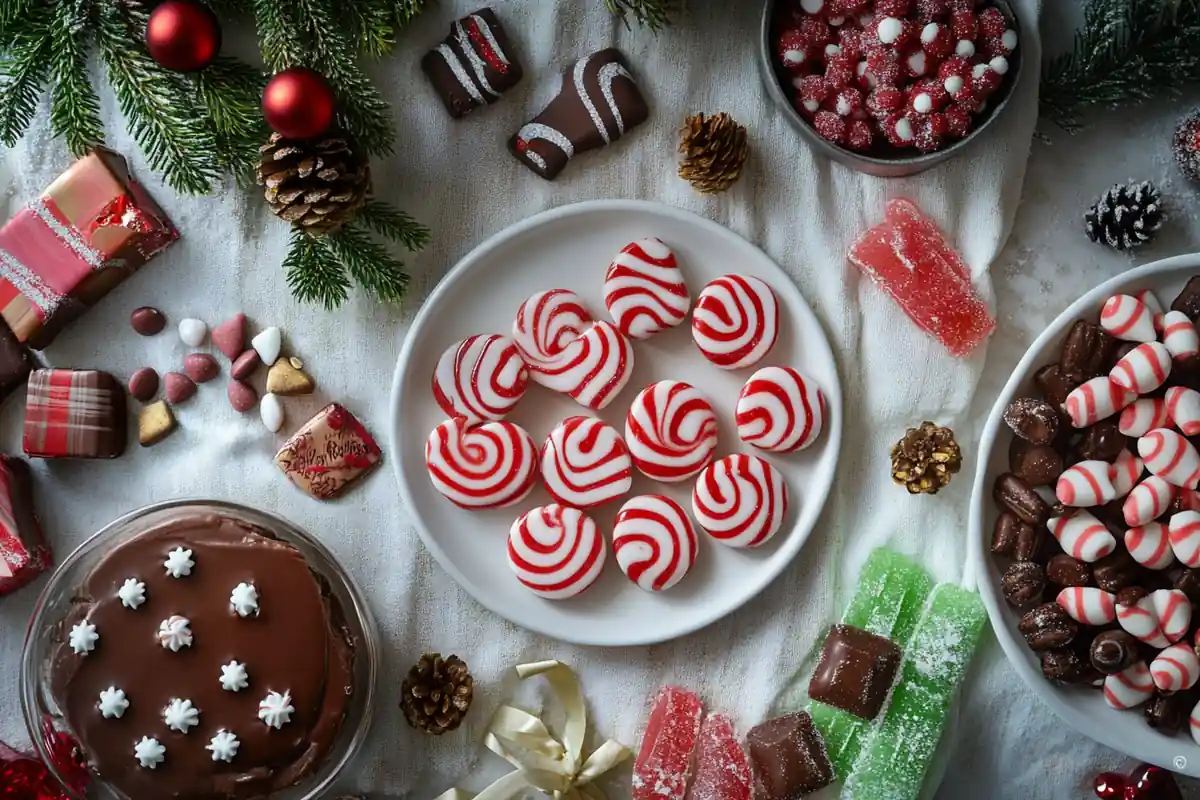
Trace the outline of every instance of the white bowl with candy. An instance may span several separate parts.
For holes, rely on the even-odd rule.
[[[971,509],[971,563],[996,634],[1010,661],[1032,689],[1062,720],[1086,735],[1134,758],[1191,776],[1200,776],[1200,533],[1200,390],[1200,254],[1165,259],[1130,271],[1090,291],[1059,316],[1030,347],[997,400],[984,429]]]

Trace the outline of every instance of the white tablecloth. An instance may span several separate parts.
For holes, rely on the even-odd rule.
[[[795,565],[746,610],[683,640],[651,648],[603,650],[571,647],[526,634],[481,608],[432,562],[398,501],[389,467],[340,502],[322,505],[295,492],[269,462],[278,443],[251,414],[241,418],[227,406],[221,382],[201,386],[198,398],[177,410],[182,429],[155,449],[132,448],[117,462],[38,463],[40,508],[51,542],[61,555],[119,513],[170,497],[209,496],[250,503],[286,515],[319,535],[365,586],[383,630],[386,665],[374,734],[344,788],[428,798],[472,772],[497,772],[496,758],[480,755],[483,724],[510,687],[504,670],[523,660],[558,657],[579,669],[598,731],[635,745],[648,693],[668,680],[695,688],[746,728],[761,719],[785,676],[840,607],[867,544],[888,541],[923,558],[942,580],[960,577],[974,437],[1001,382],[1033,336],[1079,293],[1132,263],[1087,242],[1080,227],[1083,207],[1112,181],[1147,177],[1160,181],[1176,208],[1175,219],[1138,261],[1189,250],[1200,227],[1185,210],[1196,197],[1170,164],[1167,139],[1181,103],[1101,118],[1087,134],[1034,147],[1012,238],[989,270],[1000,323],[985,359],[957,364],[911,329],[886,298],[845,269],[841,256],[854,233],[878,217],[884,194],[912,193],[960,242],[984,293],[990,293],[987,269],[1011,213],[979,214],[980,206],[1014,207],[1030,119],[1009,124],[1014,143],[992,139],[988,157],[897,184],[862,178],[811,155],[767,102],[754,64],[758,4],[693,3],[686,24],[656,38],[641,30],[627,33],[596,8],[585,11],[576,3],[513,2],[500,7],[527,69],[526,84],[498,106],[451,124],[416,67],[421,51],[444,35],[446,22],[476,3],[446,2],[406,34],[400,54],[374,69],[394,107],[399,136],[397,158],[375,164],[375,184],[384,196],[432,225],[435,243],[411,265],[416,278],[407,310],[386,308],[356,295],[337,315],[291,302],[279,266],[287,233],[254,196],[233,190],[210,198],[178,198],[153,178],[123,129],[111,94],[101,93],[110,143],[131,156],[134,169],[167,208],[185,237],[62,336],[46,354],[55,365],[106,369],[125,378],[139,366],[178,370],[185,349],[174,335],[137,338],[125,323],[132,307],[157,304],[174,321],[191,314],[215,323],[241,309],[259,326],[282,325],[289,351],[304,357],[321,387],[317,396],[288,406],[293,424],[331,398],[345,402],[381,437],[387,432],[391,375],[410,315],[439,276],[483,238],[545,207],[602,196],[658,199],[709,215],[763,246],[798,282],[824,321],[841,359],[847,397],[847,442],[829,511]],[[939,798],[1081,798],[1095,770],[1128,766],[1125,759],[1058,725],[1018,680],[989,633],[963,701],[957,744]],[[625,51],[653,102],[653,121],[609,153],[584,155],[553,185],[535,178],[506,155],[504,138],[557,91],[557,74],[573,57],[615,42]],[[695,197],[674,177],[674,129],[686,112],[727,110],[749,125],[755,153],[749,173],[730,194],[714,201]],[[477,675],[478,705],[464,729],[436,740],[407,729],[397,708],[399,675],[424,650],[462,654]],[[955,426],[969,455],[962,477],[937,498],[912,499],[887,485],[886,448],[904,429],[928,417]],[[0,604],[0,739],[23,745],[16,684],[21,639],[40,583]],[[44,110],[32,136],[5,157],[11,212],[70,163],[62,145],[47,138]],[[5,450],[19,452],[20,400],[5,405],[0,420]],[[1044,24],[1061,34],[1064,23],[1054,16]],[[882,386],[908,387],[881,399]]]

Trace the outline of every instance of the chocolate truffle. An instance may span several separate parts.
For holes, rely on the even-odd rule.
[[[769,800],[797,800],[832,783],[834,774],[824,742],[808,713],[798,712],[761,723],[750,730],[746,738],[747,747],[758,790],[756,796]]]
[[[809,694],[812,699],[839,708],[864,719],[872,719],[878,714],[891,687],[901,656],[900,648],[888,639],[848,625],[837,624],[831,627],[810,682]]]

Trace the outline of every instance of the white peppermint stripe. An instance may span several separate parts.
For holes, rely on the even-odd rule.
[[[102,269],[107,265],[102,253],[88,243],[74,226],[64,224],[53,214],[48,205],[47,198],[43,196],[31,203],[29,207],[44,223],[49,228],[85,262],[95,270]]]
[[[624,134],[625,130],[623,119],[613,93],[612,85],[617,77],[624,77],[633,80],[629,72],[619,62],[612,62],[602,67],[598,75],[598,81],[600,89],[613,115],[618,131],[618,137]]]
[[[455,77],[472,98],[479,104],[484,105],[487,101],[476,87],[452,48],[444,42],[435,49],[441,55]]]
[[[455,39],[464,54],[480,87],[486,91],[494,97],[500,97],[500,93],[491,86],[486,77],[487,65],[475,50],[467,32],[461,20],[454,22]]]

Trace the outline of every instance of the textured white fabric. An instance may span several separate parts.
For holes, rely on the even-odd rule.
[[[1039,149],[1016,241],[988,273],[1014,222],[1036,115],[1034,80],[1039,46],[1031,36],[1022,43],[1027,75],[1007,117],[961,158],[921,176],[888,182],[831,164],[806,148],[764,94],[756,70],[759,3],[691,2],[684,22],[656,37],[644,31],[626,32],[594,2],[512,2],[498,6],[526,68],[527,79],[499,105],[450,121],[418,69],[422,52],[445,35],[447,22],[477,5],[459,0],[434,7],[406,34],[396,56],[373,69],[396,113],[397,157],[373,165],[378,193],[432,225],[435,243],[411,264],[416,280],[405,310],[383,307],[356,295],[337,315],[291,302],[280,268],[287,232],[254,195],[233,190],[211,198],[178,198],[151,174],[123,127],[110,91],[101,94],[110,145],[131,156],[132,166],[178,224],[184,238],[64,334],[45,355],[56,365],[107,369],[124,378],[141,365],[177,370],[186,350],[173,334],[142,340],[125,322],[136,305],[157,304],[173,321],[195,315],[215,324],[241,309],[259,326],[283,326],[287,351],[303,356],[319,384],[317,396],[287,404],[291,427],[330,398],[342,400],[380,437],[387,431],[392,370],[411,315],[440,275],[483,238],[542,209],[589,198],[628,197],[660,200],[716,219],[764,248],[796,281],[824,323],[839,360],[846,402],[845,439],[838,480],[818,530],[790,569],[747,608],[697,634],[661,646],[607,650],[571,647],[524,633],[479,606],[434,564],[400,505],[389,465],[341,502],[321,505],[295,492],[269,462],[278,442],[253,415],[235,415],[215,381],[177,411],[183,429],[150,451],[135,446],[118,462],[37,462],[41,515],[60,556],[114,516],[149,502],[184,496],[211,496],[255,504],[290,517],[321,537],[366,588],[382,629],[385,664],[374,733],[344,788],[425,799],[463,779],[475,784],[503,768],[479,746],[484,724],[514,683],[506,669],[521,661],[558,657],[579,670],[597,730],[634,746],[650,693],[665,681],[692,687],[746,728],[758,721],[822,628],[838,614],[868,549],[884,542],[917,556],[942,580],[961,577],[973,444],[1000,381],[1033,335],[1076,295],[1126,262],[1094,253],[1079,233],[1076,210],[1106,184],[1151,161],[1130,136],[1126,162],[1071,148]],[[940,797],[1061,798],[1082,795],[1093,766],[1122,766],[1120,757],[1056,726],[1007,665],[990,635],[960,711],[963,719]],[[878,220],[886,197],[912,196],[960,246],[985,299],[998,281],[1000,328],[990,351],[958,361],[915,329],[888,298],[845,263],[845,250],[859,232]],[[609,150],[582,156],[552,185],[535,177],[505,152],[505,139],[557,92],[560,71],[578,56],[614,43],[625,52],[653,106],[651,121]],[[747,174],[729,194],[710,200],[695,195],[674,175],[676,131],[686,112],[728,110],[749,127],[753,153]],[[400,676],[422,651],[435,649],[465,656],[477,679],[477,703],[464,730],[435,739],[408,730],[397,708]],[[911,498],[888,481],[887,448],[907,427],[927,418],[954,427],[968,452],[963,476],[937,498]],[[61,144],[49,139],[44,105],[34,131],[0,166],[12,213],[69,164]],[[20,643],[39,585],[0,602],[0,739],[24,742],[16,697]],[[19,452],[20,400],[4,407],[1,446]],[[1057,258],[1049,244],[1077,247],[1077,259]],[[1036,14],[1036,0],[1021,0],[1028,19]],[[1124,136],[1123,120],[1112,120],[1108,133]],[[1060,240],[1045,232],[1062,219]],[[986,356],[990,378],[978,392]]]

